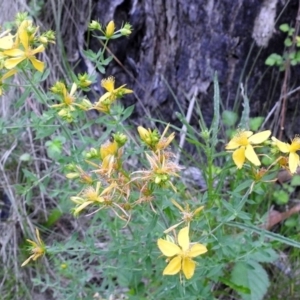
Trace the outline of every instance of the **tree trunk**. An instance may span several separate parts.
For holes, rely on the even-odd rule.
[[[275,72],[275,68],[268,68],[264,62],[271,53],[282,54],[285,35],[278,30],[280,24],[287,23],[294,27],[298,8],[298,1],[256,0],[249,1],[237,0],[224,0],[220,1],[208,0],[155,0],[129,0],[95,1],[95,6],[91,18],[106,23],[112,19],[118,24],[128,21],[133,25],[133,35],[111,43],[110,48],[121,63],[116,62],[108,68],[107,75],[116,75],[116,80],[122,83],[127,82],[129,87],[134,89],[135,95],[128,99],[128,103],[136,103],[136,117],[144,119],[145,113],[173,122],[178,119],[174,112],[181,111],[185,114],[191,98],[197,95],[197,102],[207,122],[211,120],[213,113],[212,109],[213,89],[212,83],[214,71],[218,74],[223,107],[230,109],[241,100],[240,86],[242,82],[250,100],[252,115],[267,113],[271,106],[279,99],[281,87],[280,81],[283,73]],[[91,47],[95,50],[98,46],[92,39]],[[298,81],[294,79],[292,86],[298,85]]]

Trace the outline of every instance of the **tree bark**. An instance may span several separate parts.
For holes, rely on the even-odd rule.
[[[197,102],[207,122],[211,121],[213,92],[212,80],[214,72],[218,73],[223,107],[231,110],[236,102],[242,101],[239,87],[242,82],[249,97],[253,115],[262,114],[263,109],[266,113],[279,98],[280,83],[274,81],[277,76],[281,80],[282,75],[273,68],[268,68],[264,63],[267,57],[272,53],[282,54],[285,35],[277,29],[283,22],[294,26],[297,12],[298,1],[256,0],[249,1],[237,0],[224,0],[220,1],[208,0],[157,0],[128,0],[98,1],[94,0],[96,5],[91,17],[106,23],[113,18],[117,24],[128,21],[133,25],[133,33],[131,37],[116,41],[111,44],[110,49],[120,61],[121,65],[116,62],[108,68],[108,75],[113,74],[120,83],[127,82],[129,87],[134,89],[135,95],[127,99],[128,103],[136,103],[137,119],[144,118],[145,113],[173,122],[178,119],[174,112],[181,111],[185,114],[192,96],[197,95]],[[97,49],[92,39],[91,47]],[[299,81],[294,80],[293,85],[298,85]]]

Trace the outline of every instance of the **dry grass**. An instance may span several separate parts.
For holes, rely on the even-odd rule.
[[[22,119],[25,113],[32,113],[37,116],[42,116],[44,106],[40,104],[30,94],[26,97],[25,104],[17,107],[16,103],[26,90],[21,83],[21,76],[15,80],[16,87],[12,87],[0,100],[0,116],[5,128],[14,124],[14,128],[8,128],[10,134],[0,135],[0,191],[5,193],[9,197],[11,204],[8,220],[0,220],[0,256],[3,267],[0,271],[0,281],[1,299],[41,299],[42,296],[35,293],[32,285],[33,269],[20,267],[24,254],[20,255],[20,247],[24,247],[24,238],[33,238],[36,225],[45,222],[50,209],[57,206],[59,197],[54,196],[57,183],[66,180],[62,177],[60,168],[47,157],[43,139],[35,140],[35,132],[28,119]],[[42,29],[46,30],[53,29],[58,33],[58,42],[44,55],[43,59],[51,68],[51,72],[45,84],[45,89],[61,78],[70,78],[68,66],[69,62],[63,59],[67,57],[76,58],[79,48],[83,46],[83,37],[91,11],[91,1],[72,1],[72,6],[64,1],[53,1],[45,1],[43,12],[37,22]],[[14,20],[16,12],[31,11],[25,0],[16,1],[0,1],[0,24]],[[68,222],[68,228],[60,228],[60,235],[68,236],[75,226],[79,232],[84,229],[76,222]],[[30,189],[24,190],[25,186],[30,186],[29,177],[24,173],[24,169],[30,172],[36,176],[36,181],[32,180]],[[46,243],[56,238],[55,232],[48,232],[48,237],[43,236]],[[30,155],[30,161],[21,161],[21,157],[25,153]],[[45,268],[48,274],[54,276],[46,260]],[[65,45],[66,54],[64,54],[62,45]],[[51,299],[49,294],[46,299]],[[35,1],[31,1],[33,6]],[[59,134],[59,130],[55,133]]]

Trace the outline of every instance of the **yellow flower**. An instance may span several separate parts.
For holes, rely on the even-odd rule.
[[[174,132],[172,133],[167,137],[165,137],[166,134],[169,128],[170,124],[168,124],[165,129],[159,141],[156,146],[156,150],[163,150],[168,147],[173,140],[175,136],[175,134]]]
[[[39,231],[36,227],[36,236],[37,240],[36,242],[28,239],[27,240],[31,245],[30,244],[29,248],[32,254],[28,259],[23,262],[22,267],[29,263],[31,259],[32,260],[34,261],[36,260],[40,257],[44,255],[46,253],[46,249],[45,245],[41,239],[40,236]]]
[[[115,25],[114,21],[110,21],[107,26],[106,29],[105,34],[106,38],[111,38],[113,35],[115,31]]]
[[[298,136],[297,136],[292,140],[291,144],[286,143],[282,142],[274,137],[272,137],[272,140],[281,152],[285,153],[289,153],[289,168],[291,173],[296,173],[297,169],[297,168],[299,165],[299,156],[297,153],[298,150],[300,150],[300,137]]]
[[[101,187],[101,183],[97,181],[96,190],[95,188],[90,186],[86,188],[77,196],[71,197],[70,200],[77,204],[75,208],[73,210],[73,214],[76,216],[80,214],[82,210],[83,210],[88,206],[94,204],[98,204],[98,205],[104,202],[105,200],[103,197],[103,195],[108,192],[105,190],[100,191]]]
[[[85,111],[91,108],[92,106],[91,102],[89,100],[85,99],[82,100],[81,103],[76,103],[76,95],[75,93],[77,89],[77,87],[76,83],[73,83],[70,91],[69,93],[64,83],[60,82],[57,82],[50,90],[55,94],[59,95],[61,102],[62,103],[56,104],[50,106],[54,108],[59,108],[58,115],[64,119],[70,122],[74,120],[73,119],[72,112],[76,110],[75,106],[76,107],[80,109]]]
[[[169,128],[170,124],[168,124],[165,129],[162,135],[160,136],[159,132],[155,129],[154,130],[148,129],[143,128],[145,127],[139,126],[138,126],[137,130],[138,130],[140,137],[145,144],[151,148],[151,150],[156,151],[163,150],[168,147],[173,140],[175,136],[174,132],[170,134],[167,138],[165,136]]]
[[[111,76],[106,79],[101,80],[101,85],[107,92],[99,98],[98,103],[97,101],[91,109],[96,109],[94,110],[100,111],[104,113],[110,113],[110,107],[113,102],[117,99],[122,97],[125,94],[132,93],[133,91],[129,89],[123,87],[127,85],[126,84],[121,86],[120,87],[115,89],[115,80],[113,76]]]
[[[119,204],[115,202],[119,197],[117,194],[122,191],[118,186],[116,182],[113,182],[108,186],[103,189],[100,182],[97,182],[96,187],[97,188],[89,187],[85,189],[78,195],[70,198],[75,204],[76,202],[76,207],[72,209],[74,216],[78,216],[87,206],[94,205],[100,207],[90,214],[95,213],[105,208],[111,208],[116,215],[123,220],[124,220],[123,216],[120,216],[114,207],[118,207],[126,217],[125,221],[128,221],[129,216],[123,208]]]
[[[138,180],[149,181],[154,183],[159,186],[170,185],[176,193],[176,188],[173,184],[171,180],[171,176],[178,176],[179,171],[182,169],[179,165],[174,162],[163,153],[159,152],[156,153],[152,152],[152,155],[145,153],[147,159],[150,165],[150,170],[136,171],[131,175],[140,174],[133,178],[132,177],[132,181]]]
[[[262,143],[268,139],[271,134],[271,130],[265,130],[267,131],[260,132],[253,135],[253,131],[239,131],[228,143],[225,148],[227,150],[232,150],[237,149],[233,153],[233,159],[238,169],[241,169],[244,163],[246,158],[252,163],[257,166],[260,166],[261,164],[259,159],[253,148],[252,144],[256,145]]]
[[[102,96],[100,98],[98,102],[105,104],[107,103],[111,104],[112,103],[118,98],[122,97],[125,94],[132,93],[133,91],[129,89],[123,88],[127,85],[125,84],[123,85],[118,88],[115,89],[115,78],[112,76],[111,76],[106,79],[104,79],[101,81],[101,85],[107,92]]]
[[[114,138],[111,138],[103,144],[101,145],[100,150],[100,155],[102,160],[104,160],[108,155],[112,155],[113,156],[117,154],[119,148],[117,143]]]
[[[204,206],[200,206],[193,211],[191,211],[189,206],[188,203],[185,205],[185,209],[178,203],[173,199],[171,199],[171,201],[175,207],[176,206],[179,209],[182,215],[182,221],[172,226],[163,232],[166,233],[167,233],[174,229],[184,222],[188,223],[189,224],[198,213],[203,210]]]
[[[197,243],[191,244],[189,238],[189,227],[187,226],[180,230],[178,236],[178,245],[170,241],[162,239],[158,239],[157,243],[158,247],[162,253],[166,256],[171,259],[166,267],[163,272],[163,275],[174,275],[182,271],[186,278],[186,279],[190,279],[193,275],[196,267],[196,263],[191,259],[207,252],[206,246]]]
[[[14,58],[10,58],[6,60],[4,66],[8,69],[12,69],[14,68],[23,61],[27,59],[31,62],[34,68],[40,72],[44,71],[44,63],[41,61],[35,58],[36,54],[44,51],[45,49],[43,45],[38,46],[36,49],[32,49],[29,44],[30,44],[30,38],[25,27],[19,27],[23,30],[18,30],[18,36],[22,45],[24,49],[25,50],[17,49],[12,49],[4,51],[3,50],[3,54]]]

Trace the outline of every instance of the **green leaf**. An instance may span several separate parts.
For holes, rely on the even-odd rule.
[[[298,248],[300,248],[300,242],[290,239],[278,234],[262,229],[253,225],[245,224],[237,222],[232,221],[232,222],[225,223],[229,226],[236,227],[242,229],[251,231],[252,235],[255,231],[255,233],[262,235],[266,238],[268,238],[272,240],[280,242],[283,244],[284,244]]]
[[[121,122],[122,122],[127,119],[129,118],[133,111],[135,107],[136,106],[132,105],[128,107],[124,110],[123,115],[120,121]]]
[[[290,28],[288,24],[286,23],[282,24],[281,24],[279,28],[282,32],[288,32]]]
[[[249,188],[251,185],[253,181],[254,180],[249,179],[247,180],[246,180],[242,183],[236,187],[232,193],[233,194],[237,194],[245,189],[249,189]]]
[[[292,45],[292,41],[291,38],[287,37],[284,42],[284,44],[286,47],[290,47]]]
[[[295,58],[299,63],[300,61],[300,51],[297,51],[295,57]]]
[[[33,173],[30,171],[26,169],[22,169],[23,175],[24,173],[25,178],[30,179],[28,180],[32,182],[36,182],[38,181],[38,177]]]
[[[299,216],[293,216],[291,217],[284,222],[284,225],[290,228],[295,227],[297,226],[299,222],[298,217]]]
[[[23,153],[20,157],[20,161],[26,161],[27,162],[31,160],[32,158],[30,154],[28,153]]]
[[[231,274],[231,280],[236,286],[240,286],[245,288],[251,291],[250,294],[243,291],[238,291],[243,300],[259,300],[263,299],[263,298],[266,293],[270,283],[269,280],[268,275],[264,268],[260,264],[253,260],[249,260],[248,262],[237,262],[234,267]]]
[[[224,110],[226,111],[223,111],[222,116],[222,121],[224,125],[230,126],[234,126],[236,124],[238,117],[237,113],[227,110]]]
[[[48,156],[53,159],[57,159],[60,155],[62,152],[62,147],[66,140],[65,137],[61,136],[58,136],[53,139],[54,140],[48,141],[45,144],[47,151]]]
[[[292,66],[296,66],[298,63],[298,61],[293,59],[293,60],[290,61],[290,62]]]
[[[300,186],[300,175],[294,175],[292,178],[291,183],[289,183],[293,186]]]
[[[269,263],[274,262],[277,258],[278,260],[278,255],[275,250],[274,250],[271,248],[262,248],[262,247],[253,252],[249,253],[248,257],[258,262],[265,263]]]
[[[257,131],[262,124],[264,120],[264,117],[253,117],[255,118],[251,118],[249,124],[250,122],[249,126],[250,124],[250,130],[255,131]]]
[[[103,74],[105,74],[105,69],[102,65],[101,63],[97,63],[96,65],[99,72]]]
[[[42,74],[41,79],[40,77],[40,81],[45,81],[48,77],[50,74],[50,70],[52,69],[48,68],[46,69],[45,70]]]
[[[275,191],[273,194],[274,199],[276,203],[280,205],[287,204],[289,201],[289,195],[286,191],[282,190],[278,190],[280,191]]]
[[[54,208],[50,213],[48,217],[46,222],[43,225],[44,227],[49,228],[55,224],[60,218],[63,214],[63,212],[58,208]]]
[[[266,59],[265,64],[269,66],[273,66],[275,65],[279,66],[282,65],[283,61],[283,60],[282,56],[279,55],[275,53],[272,54]]]
[[[113,56],[110,56],[106,58],[107,59],[102,60],[102,64],[106,66],[107,65],[113,60]]]
[[[231,281],[230,281],[227,279],[223,277],[221,277],[220,276],[219,281],[231,288],[239,293],[248,294],[252,293],[251,292],[249,288],[244,286],[238,285]]]

